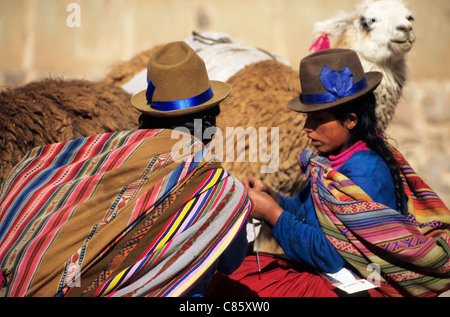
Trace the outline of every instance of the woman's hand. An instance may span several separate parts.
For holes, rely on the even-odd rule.
[[[250,197],[255,205],[255,207],[251,214],[251,216],[257,219],[265,221],[272,226],[274,226],[279,217],[284,210],[278,205],[278,200],[279,198],[275,191],[274,191],[269,187],[262,181],[254,177],[246,177],[242,182],[246,188],[248,192]]]
[[[255,177],[251,176],[244,178],[242,182],[244,186],[247,190],[252,189],[261,191],[266,193],[271,196],[274,201],[278,204],[279,198],[279,197],[275,191],[268,186],[261,180]]]
[[[256,219],[262,220],[273,226],[275,225],[279,217],[284,210],[279,206],[277,202],[275,202],[273,198],[265,192],[254,189],[249,189],[248,192],[250,197],[256,206],[250,215]]]

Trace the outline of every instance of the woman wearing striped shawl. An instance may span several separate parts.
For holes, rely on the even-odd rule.
[[[201,296],[208,277],[217,269],[229,274],[239,266],[246,253],[247,242],[245,228],[246,220],[252,205],[242,184],[208,156],[207,147],[189,131],[187,133],[159,127],[145,128],[146,118],[170,118],[170,122],[184,123],[203,118],[213,126],[219,103],[230,94],[231,87],[224,83],[209,81],[203,61],[186,44],[175,42],[166,45],[154,53],[149,62],[149,86],[147,90],[133,97],[132,103],[144,115],[140,130],[107,133],[32,149],[12,171],[0,188],[0,295],[8,296]]]
[[[255,272],[254,256],[248,257],[240,268],[228,278],[218,275],[216,282],[226,283],[236,289],[250,289],[259,296],[336,296],[342,293],[321,275],[348,269],[360,279],[367,279],[378,287],[365,294],[375,296],[436,296],[450,288],[450,212],[435,193],[417,176],[400,153],[393,148],[376,128],[375,101],[373,91],[383,78],[380,72],[365,73],[355,52],[348,50],[332,50],[317,51],[301,61],[300,67],[301,95],[293,99],[287,106],[292,110],[308,114],[303,128],[318,152],[304,151],[298,159],[306,177],[306,186],[297,196],[290,198],[283,197],[258,179],[249,176],[244,182],[255,205],[252,216],[268,223],[272,228],[272,235],[290,259],[269,255],[260,255],[261,272]],[[225,286],[221,286],[224,295]]]

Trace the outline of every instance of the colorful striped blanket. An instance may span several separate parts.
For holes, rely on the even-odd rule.
[[[170,130],[157,129],[109,133],[36,148],[29,152],[13,170],[0,189],[0,295],[5,296],[183,296],[203,277],[245,224],[252,206],[242,184],[222,169],[219,163],[205,158],[207,152],[201,142],[190,137],[184,142],[172,139]]]
[[[344,175],[332,169],[326,158],[320,157],[310,151],[303,151],[299,157],[299,161],[312,185],[312,195],[318,219],[327,238],[343,257],[365,278],[374,283],[388,296],[435,296],[450,288],[450,211],[433,191],[417,175],[398,151],[389,146],[399,165],[408,201],[408,211],[407,216],[373,201],[365,192]]]

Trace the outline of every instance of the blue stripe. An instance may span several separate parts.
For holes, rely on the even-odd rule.
[[[46,169],[25,187],[20,193],[10,207],[5,217],[0,224],[0,239],[3,239],[6,232],[16,215],[34,192],[36,190],[44,184],[62,167],[71,162],[73,157],[72,155],[74,151],[76,151],[83,146],[87,138],[83,138],[75,140],[69,141],[59,155],[56,156],[52,165]]]

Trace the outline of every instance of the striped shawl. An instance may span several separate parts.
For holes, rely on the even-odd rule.
[[[389,146],[400,168],[401,175],[408,200],[407,216],[374,201],[348,178],[331,168],[327,159],[307,151],[302,152],[299,158],[299,162],[305,172],[305,177],[310,179],[312,196],[317,216],[323,230],[328,239],[336,249],[362,276],[378,285],[380,290],[389,296],[435,296],[450,288],[450,211],[439,198],[417,175],[398,151]]]
[[[183,296],[199,281],[234,238],[244,223],[252,207],[241,183],[232,177],[214,161],[205,159],[204,145],[190,137],[179,142],[171,137],[171,130],[158,129],[108,133],[37,148],[30,151],[12,171],[0,188],[0,295],[5,296]]]

